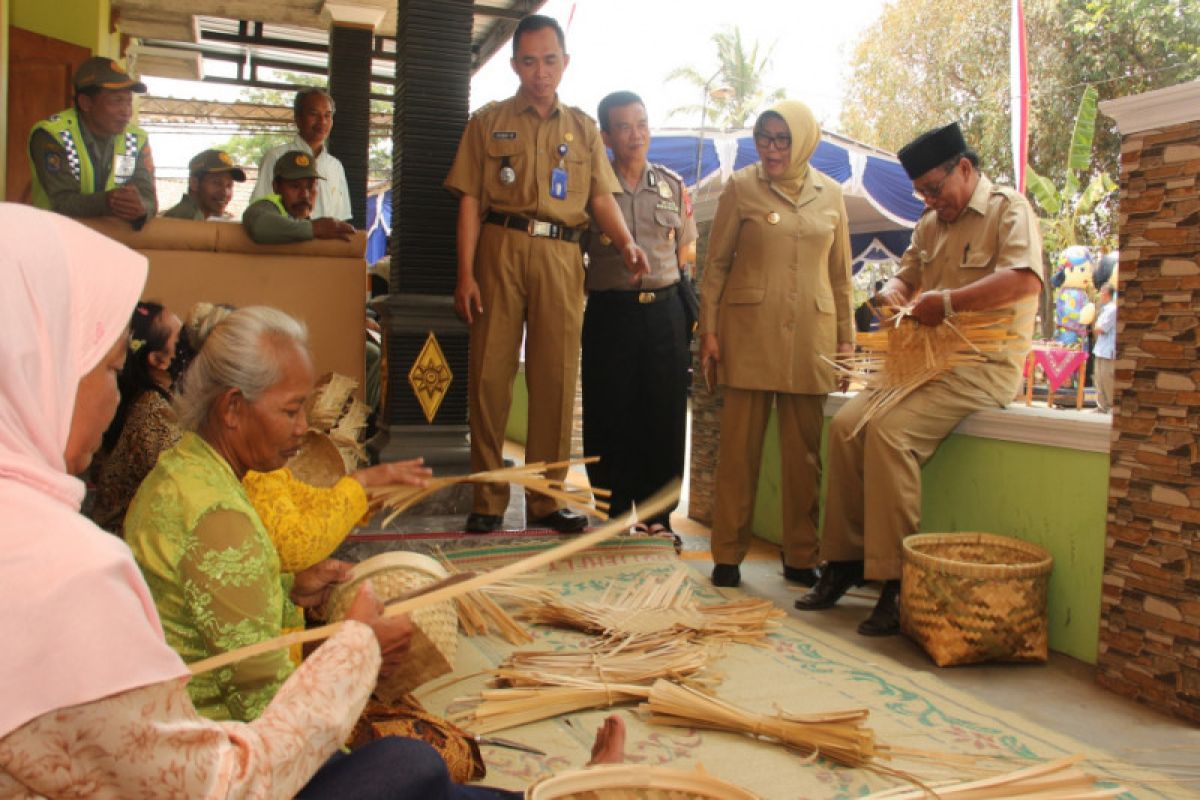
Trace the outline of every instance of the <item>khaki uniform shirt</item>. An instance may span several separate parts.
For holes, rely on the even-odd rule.
[[[713,224],[700,291],[700,333],[717,333],[720,346],[719,382],[734,388],[804,394],[826,394],[836,387],[835,370],[820,357],[834,357],[838,344],[854,342],[848,221],[840,185],[812,168],[796,202],[770,186],[758,163],[737,171],[722,193]]]
[[[32,134],[29,145],[30,155],[39,180],[51,199],[54,211],[75,218],[105,216],[110,214],[104,189],[87,194],[81,192],[80,183],[66,166],[68,159],[65,147],[45,130],[38,130]],[[104,187],[113,168],[113,147],[111,137],[97,138],[81,120],[79,126],[93,169],[95,186]],[[153,159],[148,144],[137,155],[134,172],[124,183],[133,186],[138,191],[149,218],[155,216],[157,209]]]
[[[587,205],[591,196],[600,191],[615,193],[622,191],[610,165],[595,122],[579,109],[557,102],[548,118],[542,119],[535,109],[518,96],[486,106],[470,118],[459,146],[455,160],[444,184],[456,197],[467,195],[479,200],[481,213],[494,212],[523,216],[580,228],[588,222]],[[550,196],[551,173],[561,161],[567,173],[566,198],[557,199]],[[505,165],[514,170],[515,180],[506,186],[501,180],[500,171]],[[559,147],[566,146],[566,154],[560,158]]]
[[[622,189],[614,196],[633,238],[645,251],[648,256],[650,271],[636,287],[632,282],[622,254],[592,220],[588,250],[589,264],[585,286],[588,291],[658,289],[677,283],[679,279],[678,249],[696,240],[697,231],[682,178],[667,168],[657,164],[647,164],[635,186],[628,186],[620,174],[615,175]]]
[[[1012,188],[996,185],[980,173],[977,186],[960,216],[952,223],[943,222],[934,211],[927,209],[916,225],[910,246],[903,255],[897,276],[918,290],[954,289],[968,285],[1000,270],[1029,268],[1044,282],[1040,229],[1028,200]],[[1031,344],[1038,301],[1036,294],[1006,308],[1015,314],[1009,330],[1018,337],[1000,353],[989,356],[995,364],[1005,368],[998,372],[979,367],[958,370],[993,395],[1011,393],[1012,373],[1020,371]],[[1011,395],[996,398],[1005,404]]]
[[[314,239],[311,219],[296,219],[282,213],[272,200],[272,196],[268,196],[251,204],[243,214],[242,221],[247,233],[253,241],[259,244],[277,244],[307,241]]]

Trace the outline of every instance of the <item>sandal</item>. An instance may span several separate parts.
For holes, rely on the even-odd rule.
[[[673,541],[673,546],[677,555],[681,555],[683,548],[682,538],[665,525],[658,523],[654,523],[648,527],[648,535],[655,536],[670,537]]]
[[[626,533],[626,535],[633,536],[648,536],[653,534],[652,529],[644,523],[638,522],[631,526]]]

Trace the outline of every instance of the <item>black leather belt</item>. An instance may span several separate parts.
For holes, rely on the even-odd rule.
[[[486,223],[527,232],[530,236],[557,239],[578,244],[587,228],[572,228],[556,223],[537,220],[515,215],[509,215],[496,212],[488,212],[483,219]]]
[[[678,283],[652,290],[640,291],[606,290],[589,292],[588,299],[589,303],[599,302],[604,303],[635,304],[651,304],[660,302],[676,295],[678,288]]]

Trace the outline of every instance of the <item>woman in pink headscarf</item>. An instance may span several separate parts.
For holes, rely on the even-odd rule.
[[[116,379],[125,354],[125,327],[146,277],[146,259],[65,217],[12,204],[0,204],[0,419],[0,637],[6,652],[0,663],[0,797],[50,796],[127,797],[147,796],[216,797],[481,797],[486,790],[450,786],[443,762],[427,744],[405,739],[382,739],[348,756],[334,756],[373,690],[382,663],[380,643],[395,641],[395,618],[381,619],[379,601],[368,592],[360,593],[349,615],[354,621],[332,637],[293,673],[260,717],[252,723],[213,722],[198,716],[186,693],[187,667],[165,642],[153,602],[126,545],[78,514],[85,487],[74,475],[87,467],[119,402]]]

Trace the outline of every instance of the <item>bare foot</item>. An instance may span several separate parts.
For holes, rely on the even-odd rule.
[[[597,731],[593,747],[591,753],[592,757],[587,765],[610,764],[624,763],[624,748],[626,732],[625,725],[622,719],[615,714],[606,717],[602,725]]]

